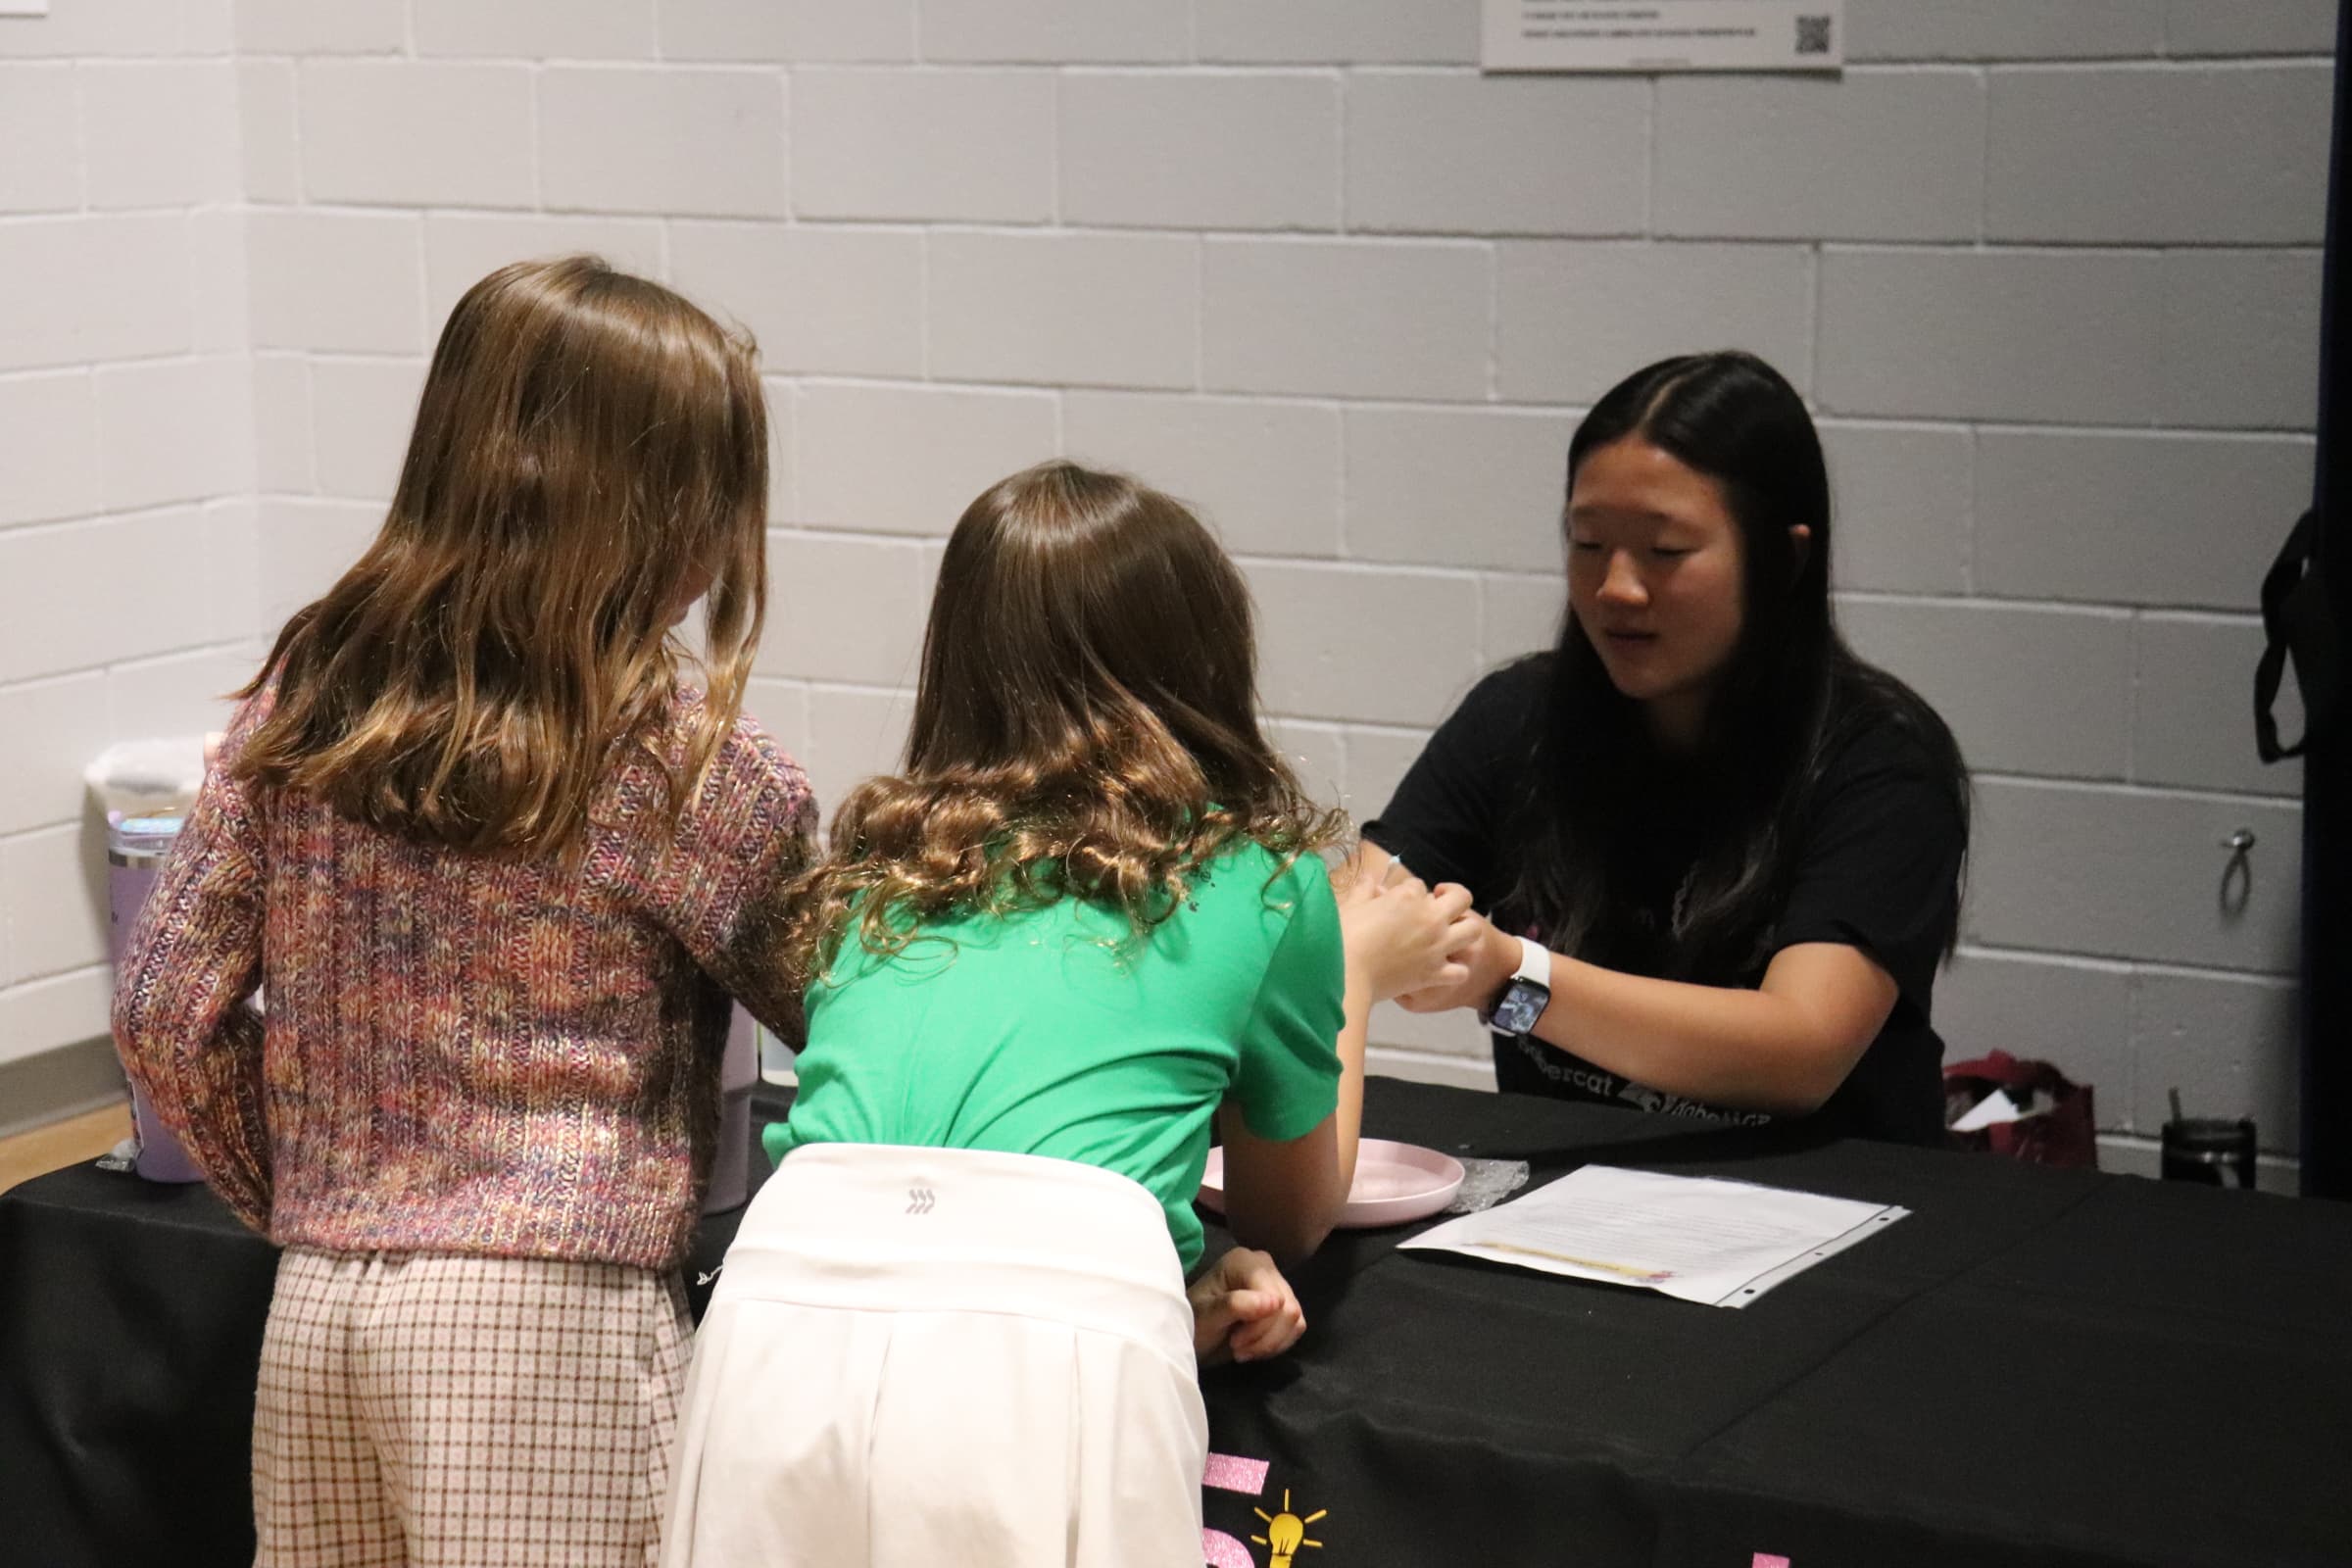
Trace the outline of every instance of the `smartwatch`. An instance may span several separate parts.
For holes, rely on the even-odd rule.
[[[1521,937],[1522,959],[1495,1003],[1488,1011],[1484,1021],[1493,1032],[1522,1039],[1532,1031],[1549,1004],[1550,954],[1544,946],[1529,938]]]

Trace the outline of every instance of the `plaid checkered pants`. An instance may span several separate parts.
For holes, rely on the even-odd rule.
[[[429,1254],[340,1254],[289,1248],[281,1258],[261,1362],[252,1458],[260,1568],[360,1568],[364,1565],[584,1565],[640,1568],[656,1560],[691,1334],[679,1278],[612,1264]]]

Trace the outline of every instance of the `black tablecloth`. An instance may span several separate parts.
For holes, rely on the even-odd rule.
[[[1290,1357],[1204,1376],[1219,1480],[1203,1505],[1225,1562],[1266,1563],[1266,1513],[1315,1514],[1297,1568],[1490,1563],[1859,1566],[2352,1564],[2352,1209],[1854,1142],[1811,1145],[1771,1130],[1714,1130],[1612,1109],[1374,1081],[1365,1131],[1472,1154],[1530,1158],[1541,1182],[1588,1160],[1752,1180],[1907,1206],[1914,1214],[1735,1312],[1434,1253],[1391,1255],[1408,1230],[1340,1234],[1298,1278],[1311,1329]],[[246,1480],[251,1394],[274,1255],[200,1190],[162,1189],[85,1166],[0,1195],[0,1562],[61,1567],[144,1561],[192,1568],[246,1561],[251,1545]],[[696,1273],[721,1255],[738,1214],[705,1224]]]

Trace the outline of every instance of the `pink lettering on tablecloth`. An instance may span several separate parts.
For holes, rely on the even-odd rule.
[[[1202,1551],[1205,1568],[1256,1568],[1256,1564],[1247,1545],[1235,1538],[1223,1532],[1204,1528],[1202,1532]]]
[[[1204,1488],[1241,1493],[1252,1496],[1261,1495],[1270,1462],[1212,1452],[1207,1455],[1202,1484]],[[1202,1551],[1205,1568],[1257,1568],[1247,1545],[1229,1534],[1210,1528],[1202,1528]]]
[[[1207,1456],[1202,1483],[1207,1488],[1241,1493],[1252,1496],[1262,1494],[1270,1461],[1250,1459],[1239,1456],[1210,1452]]]

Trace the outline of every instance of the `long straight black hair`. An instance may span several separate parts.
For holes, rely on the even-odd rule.
[[[1831,498],[1820,439],[1798,394],[1774,368],[1744,352],[1722,352],[1663,360],[1630,375],[1596,402],[1570,441],[1566,491],[1591,453],[1629,437],[1658,448],[1718,484],[1741,535],[1743,565],[1741,634],[1708,704],[1697,759],[1682,774],[1705,779],[1705,820],[1693,825],[1697,854],[1675,899],[1662,943],[1668,978],[1740,984],[1763,962],[1772,922],[1788,892],[1796,849],[1831,758],[1856,729],[1888,722],[1908,733],[1936,782],[1948,790],[1966,837],[1969,790],[1965,765],[1946,725],[1908,686],[1858,659],[1837,630],[1830,602]],[[1644,721],[1641,704],[1618,691],[1571,609],[1553,652],[1520,841],[1526,848],[1507,905],[1544,926],[1549,947],[1573,955],[1595,948],[1611,911],[1624,908],[1614,845],[1642,816],[1670,763]],[[1800,546],[1789,531],[1800,524],[1810,533]]]

